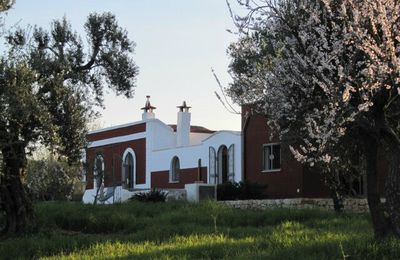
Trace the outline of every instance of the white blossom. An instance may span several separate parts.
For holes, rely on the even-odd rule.
[[[265,53],[265,46],[269,46],[262,60],[252,63],[252,55],[248,56],[251,72],[246,75],[234,75],[234,80],[244,84],[247,91],[242,91],[242,96],[235,95],[234,91],[230,94],[244,103],[263,103],[259,112],[266,113],[270,128],[283,137],[296,131],[301,138],[301,144],[289,147],[295,158],[301,162],[311,165],[318,163],[340,163],[341,155],[336,146],[362,118],[368,118],[377,98],[385,91],[395,101],[400,92],[400,6],[397,0],[345,0],[339,1],[329,0],[313,1],[309,0],[299,1],[274,1],[262,0],[262,4],[247,7],[253,10],[252,15],[262,17],[253,28],[266,33],[264,37],[249,37],[251,30],[242,39],[239,44],[234,45],[239,56],[244,53],[261,54]],[[398,115],[398,103],[388,102],[385,114]],[[373,127],[373,122],[366,120]]]

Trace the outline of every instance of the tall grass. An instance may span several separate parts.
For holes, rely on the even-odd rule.
[[[188,258],[243,258],[250,259],[257,258],[280,259],[341,259],[348,257],[355,259],[400,259],[400,241],[393,239],[374,241],[368,216],[363,214],[348,214],[338,215],[332,212],[313,210],[275,209],[262,211],[233,209],[213,202],[194,204],[180,202],[158,203],[145,203],[135,202],[113,205],[84,205],[77,203],[37,203],[36,210],[41,232],[26,237],[9,239],[0,242],[0,259],[34,258],[67,259],[98,258],[103,259],[108,258]]]

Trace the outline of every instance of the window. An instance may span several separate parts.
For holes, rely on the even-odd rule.
[[[273,171],[280,170],[281,166],[281,148],[280,144],[267,144],[263,145],[263,171]]]
[[[133,157],[131,153],[128,153],[124,161],[124,188],[133,188]]]
[[[127,148],[124,153],[122,157],[123,158],[122,165],[122,169],[121,167],[122,173],[121,172],[122,180],[121,178],[122,183],[122,187],[125,189],[133,189],[135,184],[136,179],[136,156],[134,150],[131,148]]]
[[[179,181],[180,167],[180,162],[178,157],[176,156],[172,159],[171,163],[170,174],[170,182],[177,182]]]
[[[100,154],[99,154],[95,157],[94,164],[93,172],[94,178],[94,187],[98,189],[99,188],[100,188],[103,183],[104,185],[104,159],[102,155]]]

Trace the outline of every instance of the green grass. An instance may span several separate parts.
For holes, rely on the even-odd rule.
[[[36,204],[37,217],[40,224],[40,232],[21,238],[12,238],[0,242],[0,259],[38,258],[43,259],[90,259],[94,258],[105,259],[115,258],[126,259],[139,258],[188,259],[199,258],[206,259],[225,258],[258,259],[340,259],[348,255],[353,259],[400,259],[400,241],[393,238],[378,242],[374,240],[369,217],[365,214],[348,214],[338,215],[332,212],[313,210],[273,209],[264,211],[232,209],[213,202],[191,204],[182,202],[160,203],[148,203],[132,202],[124,204],[98,206],[56,202]]]

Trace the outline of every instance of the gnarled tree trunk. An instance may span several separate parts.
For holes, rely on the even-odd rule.
[[[390,169],[387,177],[385,186],[386,206],[387,211],[392,225],[392,229],[399,238],[400,236],[400,154],[398,153],[396,154],[392,154],[390,164]]]
[[[389,220],[385,217],[384,213],[384,209],[380,199],[380,196],[378,186],[377,158],[378,152],[378,144],[377,140],[372,137],[367,137],[367,140],[365,140],[366,169],[367,181],[367,198],[373,226],[375,238],[383,238],[387,236],[390,232],[390,224]]]
[[[392,231],[400,238],[400,139],[396,134],[390,127],[386,126],[383,131],[383,135],[385,140],[388,147],[388,154],[387,158],[389,159],[389,170],[385,185],[386,209],[389,215],[392,227]]]
[[[345,198],[344,197],[342,185],[340,181],[339,171],[333,170],[331,171],[326,173],[325,176],[325,180],[328,185],[330,189],[331,197],[333,201],[334,210],[338,213],[342,213],[344,209],[344,202]]]
[[[4,173],[0,179],[0,200],[5,213],[6,221],[5,226],[1,233],[4,235],[11,235],[24,233],[32,230],[35,226],[35,219],[32,204],[25,191],[21,181],[21,173],[24,169],[25,153],[23,145],[16,145],[2,149],[3,159],[3,169]]]

